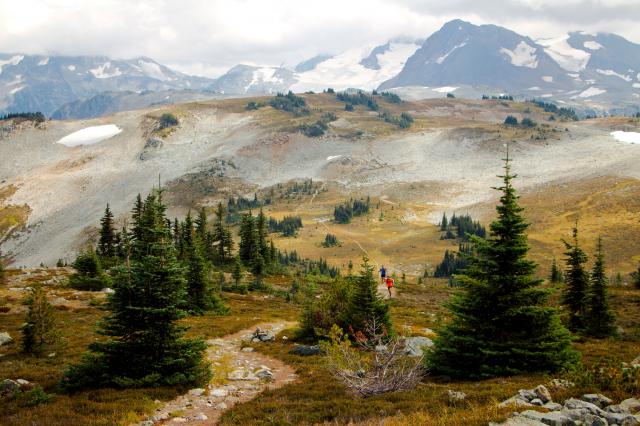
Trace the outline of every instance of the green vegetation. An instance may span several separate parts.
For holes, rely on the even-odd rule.
[[[352,95],[346,92],[340,92],[336,94],[336,98],[340,101],[353,106],[358,105],[364,105],[369,109],[373,111],[379,111],[379,106],[375,99],[373,95],[368,94],[362,91],[358,91]]]
[[[509,160],[506,159],[500,202],[496,208],[499,217],[490,225],[491,234],[486,240],[475,236],[472,240],[473,253],[469,258],[469,266],[457,279],[462,285],[461,289],[447,306],[452,316],[451,322],[441,327],[435,340],[435,349],[428,354],[428,367],[433,373],[462,378],[484,378],[538,371],[558,371],[571,365],[577,361],[577,354],[570,349],[571,335],[561,324],[554,308],[545,306],[548,292],[538,287],[542,281],[533,277],[536,264],[526,258],[529,249],[526,234],[527,227],[512,181]]]
[[[472,247],[468,244],[460,243],[457,253],[446,248],[443,259],[436,267],[434,273],[434,277],[439,278],[451,278],[456,274],[463,273],[468,263],[466,258],[472,254]]]
[[[318,137],[323,135],[328,128],[327,124],[323,120],[318,120],[317,122],[310,124],[303,124],[299,126],[299,130],[306,136],[311,137]]]
[[[160,130],[172,127],[178,126],[179,122],[178,118],[173,114],[171,113],[164,113],[160,116],[159,120],[159,124],[158,125]]]
[[[137,237],[133,238],[131,254],[126,265],[119,266],[114,273],[113,286],[115,292],[109,297],[108,306],[109,314],[100,325],[100,333],[107,336],[107,340],[94,342],[89,345],[90,353],[85,356],[80,363],[70,366],[61,382],[64,389],[73,390],[88,387],[135,387],[161,385],[190,385],[204,383],[209,377],[209,369],[203,360],[204,344],[201,340],[184,338],[185,328],[176,323],[184,314],[181,308],[187,295],[185,273],[177,258],[172,236],[166,224],[165,209],[159,192],[148,196],[143,204],[134,209],[132,234]]]
[[[511,115],[509,115],[505,118],[504,123],[505,125],[512,126],[516,126],[518,125],[518,121],[517,118]]]
[[[37,283],[32,286],[31,292],[26,302],[28,309],[24,323],[22,327],[22,351],[25,353],[31,353],[40,354],[47,348],[57,343],[59,336],[54,315],[53,308],[47,300],[46,295],[41,283]]]
[[[17,113],[8,113],[0,116],[0,120],[10,120],[8,119],[19,121],[34,121],[37,123],[41,123],[46,120],[45,116],[40,112],[19,112]]]
[[[288,237],[292,237],[297,235],[298,229],[303,228],[302,220],[300,216],[286,216],[281,220],[279,221],[273,218],[269,218],[268,226],[269,232],[278,232],[282,234],[282,236]]]
[[[574,109],[566,107],[559,107],[555,104],[537,100],[536,99],[528,101],[540,107],[546,112],[552,113],[559,118],[564,121],[578,121],[578,117]]]
[[[586,314],[586,296],[589,283],[589,275],[584,266],[588,260],[587,256],[579,244],[577,223],[573,229],[573,239],[572,244],[564,240],[567,270],[565,277],[565,285],[562,296],[562,303],[568,313],[569,317],[568,323],[569,329],[575,332],[583,328],[584,324],[584,318]]]
[[[386,92],[381,92],[379,95],[384,98],[387,102],[394,104],[399,104],[403,101],[402,100],[397,94],[391,92],[385,91]]]
[[[340,242],[336,236],[332,234],[326,234],[324,241],[322,242],[322,246],[327,248],[331,247],[335,247],[340,245]]]
[[[608,281],[606,275],[602,239],[598,238],[595,260],[591,274],[590,285],[589,289],[586,295],[585,330],[587,335],[599,338],[605,338],[616,334],[615,317],[609,305],[608,286]]]
[[[334,208],[334,219],[336,223],[345,224],[350,223],[351,219],[355,217],[367,214],[369,211],[371,202],[369,197],[365,200],[362,199],[358,200],[351,199],[344,203],[339,205]]]
[[[93,248],[89,247],[86,251],[80,253],[77,257],[73,265],[77,272],[69,277],[69,286],[77,290],[90,291],[98,291],[111,286],[111,281],[109,275],[104,272],[101,260]]]
[[[482,94],[482,99],[485,100],[490,100],[488,99],[495,100],[503,100],[512,101],[514,100],[513,96],[509,95],[497,95],[499,96],[491,95],[491,96]]]
[[[475,235],[481,238],[486,238],[486,228],[478,221],[474,221],[471,216],[467,214],[459,216],[454,213],[450,220],[447,218],[446,213],[444,213],[440,225],[440,230],[445,233],[441,235],[441,239],[457,239],[463,241],[469,241],[470,237]]]
[[[386,122],[397,126],[403,129],[409,128],[412,124],[414,120],[412,116],[404,111],[400,116],[394,116],[387,112],[382,112],[379,116]]]
[[[290,112],[297,116],[303,116],[311,114],[308,108],[307,108],[305,100],[302,97],[294,95],[290,90],[286,95],[282,93],[279,93],[273,98],[269,101],[269,105],[275,109]]]
[[[555,257],[553,258],[550,274],[549,277],[549,281],[554,284],[561,283],[564,281],[564,274],[562,270],[557,263],[557,261]]]

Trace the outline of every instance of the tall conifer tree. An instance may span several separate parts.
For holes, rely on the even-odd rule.
[[[100,221],[101,226],[100,231],[100,235],[98,245],[98,254],[106,260],[111,260],[116,255],[115,250],[115,231],[114,218],[109,206],[107,203],[104,214]]]
[[[566,248],[566,260],[567,270],[565,278],[565,285],[561,302],[566,308],[569,314],[569,328],[573,331],[579,331],[584,325],[584,319],[586,312],[586,297],[589,284],[589,276],[584,266],[588,260],[587,256],[579,245],[577,221],[573,229],[573,239],[572,243],[563,241]]]
[[[454,377],[473,378],[482,378],[536,371],[556,371],[575,361],[577,357],[570,347],[571,335],[561,324],[555,309],[546,306],[548,292],[540,288],[541,280],[534,278],[535,263],[527,259],[529,248],[526,235],[527,224],[524,219],[512,181],[509,158],[507,154],[502,187],[495,188],[503,193],[496,208],[498,217],[491,224],[489,237],[485,239],[476,236],[472,238],[474,248],[468,258],[469,264],[463,275],[455,276],[462,288],[447,305],[452,316],[451,322],[441,328],[435,341],[435,349],[428,354],[427,363],[432,372]]]
[[[606,276],[602,239],[598,238],[595,260],[590,278],[590,286],[587,295],[587,305],[585,323],[585,330],[588,335],[599,338],[609,337],[616,333],[615,321],[615,317],[609,305],[608,294],[608,281]]]

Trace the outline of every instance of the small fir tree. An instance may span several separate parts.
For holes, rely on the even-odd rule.
[[[615,322],[615,317],[609,305],[608,294],[608,286],[605,269],[604,255],[602,245],[602,239],[598,238],[595,260],[591,274],[590,285],[587,295],[587,305],[585,321],[585,330],[588,335],[598,338],[603,338],[615,335],[616,331]]]
[[[584,266],[588,260],[587,256],[579,244],[577,222],[573,229],[573,239],[572,243],[563,241],[566,248],[566,260],[567,270],[565,278],[565,287],[562,296],[561,302],[565,307],[569,314],[569,328],[573,331],[579,331],[584,325],[584,318],[586,311],[586,296],[589,283],[589,276]]]
[[[377,290],[377,281],[374,277],[373,270],[375,269],[369,263],[368,257],[364,255],[361,273],[355,281],[355,286],[352,294],[350,298],[347,310],[347,319],[348,331],[351,337],[355,339],[373,337],[367,335],[367,331],[370,327],[370,324],[374,324],[382,329],[388,336],[392,336],[394,332],[389,313],[389,307],[385,301],[380,295]]]
[[[110,209],[109,204],[107,204],[104,214],[100,221],[100,234],[97,252],[108,264],[112,261],[116,254],[115,246],[116,240],[116,234],[113,214]]]
[[[21,330],[22,334],[22,351],[25,353],[34,353],[39,354],[49,347],[57,342],[58,336],[54,314],[54,309],[48,301],[44,289],[40,283],[37,283],[32,286],[31,293],[26,302],[28,309],[24,323]]]
[[[243,276],[242,265],[240,260],[237,256],[234,261],[234,265],[233,269],[232,276],[233,277],[235,286],[239,286],[242,280]]]
[[[558,266],[556,258],[554,257],[552,264],[549,278],[550,282],[555,284],[563,282],[563,273],[559,266]]]
[[[509,159],[507,154],[502,186],[496,189],[503,193],[496,208],[498,217],[490,224],[490,236],[486,239],[476,236],[472,237],[473,249],[468,257],[469,265],[462,275],[457,275],[455,280],[461,284],[461,289],[447,305],[452,317],[449,323],[439,328],[434,350],[427,355],[427,365],[433,373],[462,378],[483,378],[537,371],[557,371],[576,361],[578,356],[570,348],[571,335],[561,324],[555,309],[545,305],[549,293],[540,287],[542,281],[534,277],[535,263],[527,259],[529,248],[526,235],[528,225],[525,221],[512,180]]]

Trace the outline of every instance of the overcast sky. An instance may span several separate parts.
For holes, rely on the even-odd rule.
[[[460,18],[476,24],[491,23],[501,25],[532,38],[549,37],[573,30],[614,32],[640,44],[640,0],[300,0],[0,0],[0,52],[12,53],[82,55],[104,55],[116,58],[147,56],[185,72],[216,77],[234,64],[292,65],[319,53],[337,53],[351,47],[384,42],[390,38],[400,36],[426,38],[450,19]]]

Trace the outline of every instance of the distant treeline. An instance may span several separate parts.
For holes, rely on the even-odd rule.
[[[463,241],[467,241],[470,235],[475,235],[485,239],[486,236],[486,228],[478,221],[474,221],[470,215],[466,214],[467,215],[458,216],[454,213],[450,220],[444,212],[440,225],[440,230],[445,232],[440,239],[459,239]]]
[[[460,243],[457,252],[446,250],[442,261],[436,267],[434,273],[434,277],[441,278],[447,278],[451,277],[455,274],[462,272],[468,266],[467,256],[471,254],[472,250],[471,246],[468,244]]]
[[[509,95],[501,95],[497,96],[493,95],[492,96],[486,95],[483,94],[482,97],[483,100],[490,100],[488,99],[495,100],[505,100],[512,101],[514,100],[513,96]]]
[[[412,124],[414,120],[412,116],[408,112],[404,112],[399,116],[395,116],[387,112],[383,112],[378,115],[386,122],[395,125],[403,129],[409,128]]]
[[[373,111],[379,111],[379,106],[373,95],[368,94],[362,91],[358,91],[357,93],[351,94],[343,92],[336,93],[336,98],[340,101],[344,102],[348,105],[363,105]]]
[[[555,104],[533,99],[526,101],[536,105],[542,108],[546,112],[550,112],[564,120],[577,121],[579,119],[574,109],[565,107],[559,107]]]
[[[226,220],[227,223],[235,223],[239,221],[241,212],[246,210],[253,209],[257,209],[267,205],[271,204],[271,199],[267,198],[263,201],[259,201],[257,194],[255,194],[253,199],[246,198],[242,196],[234,197],[230,197],[227,202],[227,207],[226,211],[227,215]]]
[[[269,232],[280,232],[283,236],[288,237],[295,236],[299,228],[303,227],[302,220],[300,216],[286,216],[280,221],[273,218],[269,218],[268,225]]]
[[[335,222],[339,223],[344,224],[350,223],[351,219],[355,216],[360,216],[368,213],[370,209],[370,196],[365,200],[361,199],[357,200],[351,199],[346,202],[339,205],[334,208],[334,218]]]
[[[8,113],[4,115],[0,115],[0,120],[17,119],[27,120],[31,120],[39,123],[44,122],[46,119],[44,115],[40,112],[20,112],[18,113]]]
[[[341,274],[340,273],[339,269],[328,265],[325,259],[321,258],[317,261],[307,259],[303,259],[298,255],[297,251],[294,250],[290,252],[285,251],[283,252],[279,252],[278,256],[279,263],[284,266],[297,266],[305,273],[311,273],[319,275],[326,275],[334,278]]]

